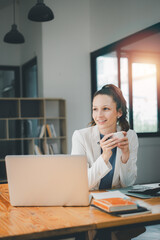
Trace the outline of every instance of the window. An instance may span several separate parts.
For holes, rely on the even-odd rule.
[[[160,54],[159,50],[160,32],[160,22],[150,27],[123,39],[109,45],[103,48],[91,53],[91,71],[92,91],[92,95],[104,85],[110,83],[120,87],[126,100],[128,111],[128,119],[131,128],[137,132],[139,136],[160,136],[160,75],[159,71],[160,67]]]
[[[4,98],[25,97],[38,97],[38,86],[37,65],[37,58],[35,57],[26,63],[21,66],[23,67],[17,66],[6,66],[0,65],[0,98]],[[21,75],[21,71],[22,73],[22,78]]]
[[[22,65],[22,96],[25,97],[38,97],[38,83],[37,66],[37,58],[35,57],[26,63]]]
[[[5,97],[9,98],[16,97],[20,97],[20,68],[15,66],[0,66],[0,97]]]
[[[141,63],[132,63],[132,74],[133,102],[133,125],[136,132],[156,132],[158,131],[157,100],[157,81],[156,66],[155,64]]]

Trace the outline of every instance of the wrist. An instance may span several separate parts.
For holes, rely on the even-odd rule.
[[[129,152],[128,152],[124,154],[122,152],[121,161],[124,165],[125,164],[128,162],[129,156]]]
[[[103,151],[102,156],[102,157],[105,163],[107,164],[108,163],[110,158],[112,154],[112,151],[105,153]]]

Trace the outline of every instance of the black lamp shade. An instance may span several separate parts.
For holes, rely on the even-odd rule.
[[[21,44],[19,43],[24,43],[25,41],[23,36],[17,29],[17,25],[15,24],[13,24],[11,29],[4,37],[4,42],[10,43]]]
[[[38,2],[35,6],[34,5],[31,9],[28,14],[28,19],[32,21],[40,22],[44,22],[49,21],[53,19],[54,19],[54,15],[51,9],[45,5],[42,1],[38,1]]]

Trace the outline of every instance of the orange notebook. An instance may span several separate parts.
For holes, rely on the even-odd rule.
[[[137,207],[136,203],[133,202],[129,200],[121,198],[108,198],[106,199],[93,199],[92,204],[92,205],[101,209],[108,212],[114,212],[119,211],[130,210],[137,209]]]

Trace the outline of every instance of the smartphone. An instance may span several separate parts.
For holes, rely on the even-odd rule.
[[[112,137],[114,137],[123,138],[124,136],[122,132],[115,132]]]

